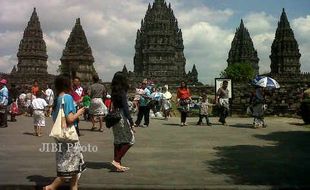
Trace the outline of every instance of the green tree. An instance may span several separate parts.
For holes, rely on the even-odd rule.
[[[236,63],[228,66],[225,70],[220,73],[221,77],[225,78],[229,78],[237,82],[246,82],[249,80],[254,78],[255,74],[255,72],[251,64],[249,63]]]

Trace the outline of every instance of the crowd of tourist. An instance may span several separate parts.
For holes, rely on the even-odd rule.
[[[39,86],[38,81],[34,81],[32,87],[27,89],[19,89],[13,84],[9,90],[7,86],[8,81],[4,79],[0,80],[0,127],[7,127],[7,117],[9,112],[11,118],[11,122],[17,122],[16,116],[22,114],[33,117],[34,135],[40,137],[46,124],[46,117],[52,117],[53,121],[56,121],[59,110],[63,108],[64,114],[64,118],[68,126],[73,126],[78,136],[82,135],[79,128],[79,120],[81,116],[86,121],[91,121],[92,124],[91,131],[98,130],[104,132],[104,120],[107,114],[117,111],[120,113],[120,119],[112,128],[114,139],[114,157],[111,163],[115,168],[115,172],[124,172],[130,169],[124,166],[121,161],[125,155],[135,142],[135,127],[149,127],[150,123],[150,117],[158,117],[168,120],[173,110],[174,104],[180,113],[180,126],[183,127],[188,125],[186,121],[189,113],[194,105],[199,108],[199,117],[196,125],[203,125],[203,119],[205,119],[207,125],[211,127],[212,123],[209,117],[211,107],[217,107],[219,117],[219,121],[223,126],[227,125],[226,118],[229,114],[230,108],[228,81],[223,81],[220,87],[217,91],[213,100],[205,93],[200,97],[198,102],[194,102],[191,92],[185,81],[181,81],[180,85],[176,91],[176,97],[173,97],[168,85],[160,86],[155,84],[145,78],[135,90],[133,97],[128,97],[129,86],[128,81],[122,72],[117,72],[114,76],[111,85],[111,94],[109,94],[105,86],[99,82],[99,76],[93,76],[93,83],[87,88],[83,88],[79,77],[75,77],[71,80],[68,76],[62,75],[57,76],[54,82],[54,90],[47,84],[44,89]],[[71,189],[77,189],[79,177],[85,168],[85,164],[82,153],[78,146],[70,147],[74,149],[68,150],[68,142],[56,141],[60,145],[61,151],[56,151],[56,158],[57,178],[49,185],[45,189],[55,189],[66,181],[66,177],[71,177]],[[253,125],[254,128],[266,127],[264,119],[266,89],[262,87],[254,85],[250,103],[247,112],[254,118]],[[306,112],[305,123],[310,123],[307,114],[310,114],[309,98],[309,89],[304,92],[304,97],[301,109]],[[134,113],[137,116],[135,122],[132,116]],[[99,122],[99,129],[95,126]],[[79,144],[79,140],[75,143]]]

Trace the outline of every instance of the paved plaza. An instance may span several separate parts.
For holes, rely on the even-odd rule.
[[[97,146],[98,152],[85,152],[84,156],[87,163],[87,169],[82,175],[80,181],[80,189],[193,189],[252,189],[307,188],[310,184],[310,178],[309,174],[310,168],[310,127],[302,125],[302,120],[298,119],[274,117],[265,118],[269,127],[261,129],[251,129],[252,118],[229,117],[228,122],[229,126],[222,126],[216,123],[218,118],[211,118],[212,126],[196,126],[197,118],[189,118],[189,126],[183,127],[178,126],[179,118],[171,118],[167,121],[159,119],[151,119],[150,128],[136,128],[136,143],[124,158],[123,164],[130,167],[130,171],[123,173],[112,172],[110,162],[113,158],[113,140],[112,131],[106,128],[104,132],[90,131],[91,123],[81,121],[81,131],[83,135],[80,139],[82,145]],[[42,186],[50,183],[56,174],[55,167],[55,153],[39,151],[43,143],[54,142],[48,135],[51,125],[51,119],[47,118],[47,126],[44,131],[44,137],[37,137],[33,136],[32,118],[21,116],[16,123],[9,123],[9,128],[0,128],[0,189],[38,189]]]

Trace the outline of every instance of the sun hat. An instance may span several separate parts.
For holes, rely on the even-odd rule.
[[[0,82],[2,84],[6,85],[7,84],[7,80],[6,79],[2,79]]]

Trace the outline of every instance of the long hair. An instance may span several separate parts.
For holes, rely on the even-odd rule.
[[[112,80],[111,89],[112,90],[111,95],[111,99],[113,103],[114,106],[120,108],[122,107],[122,98],[125,92],[125,94],[127,94],[129,87],[128,81],[126,77],[123,73],[123,72],[118,71],[120,72],[116,72]]]
[[[56,96],[54,100],[53,110],[55,110],[56,109],[58,97],[61,92],[69,93],[71,89],[71,81],[69,76],[64,74],[60,75],[55,78],[54,84],[56,92]]]

